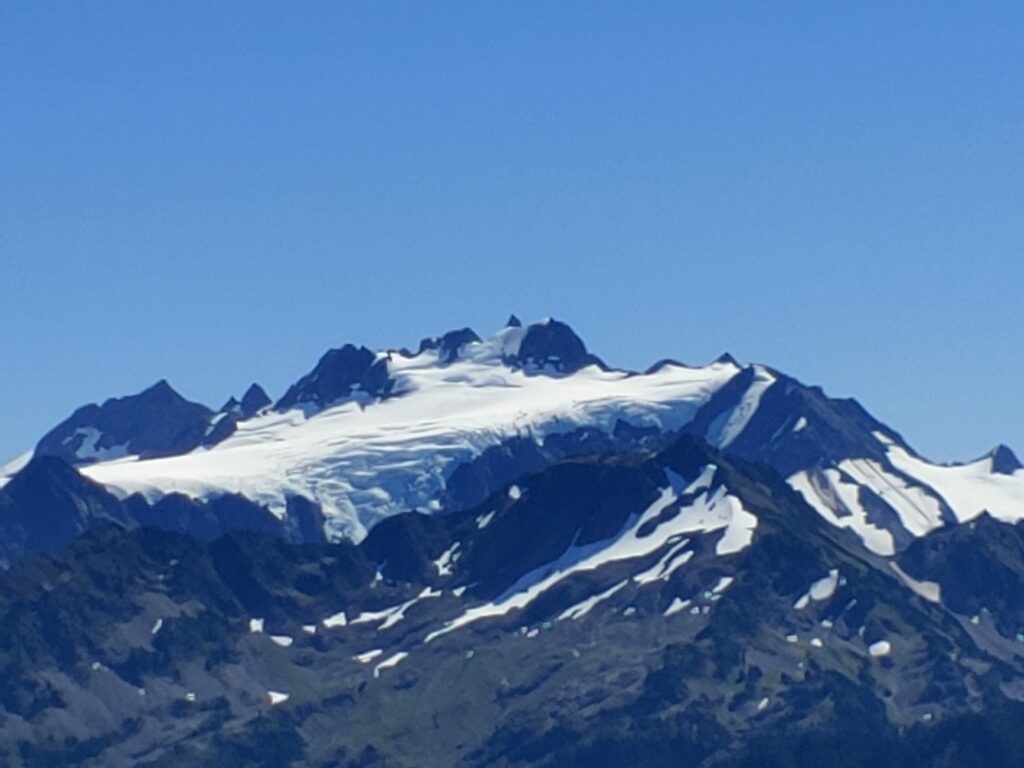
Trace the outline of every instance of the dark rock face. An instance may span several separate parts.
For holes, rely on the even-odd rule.
[[[523,339],[517,354],[508,358],[506,363],[527,369],[546,369],[565,374],[571,374],[586,366],[594,364],[605,367],[601,360],[588,352],[583,342],[568,325],[556,320],[529,326]]]
[[[943,603],[956,613],[967,616],[987,612],[999,626],[1001,632],[1010,637],[1024,631],[1024,526],[999,522],[986,513],[968,524],[941,529],[928,536],[911,543],[899,557],[900,565],[914,578],[940,584]]]
[[[263,409],[269,406],[272,402],[263,389],[254,382],[247,390],[241,401],[232,396],[212,418],[202,441],[203,446],[211,446],[220,443],[236,432],[238,423],[255,415]]]
[[[240,413],[243,418],[248,418],[254,415],[260,410],[271,405],[272,403],[271,399],[259,384],[253,382],[247,390],[239,403]]]
[[[1024,467],[1011,449],[1004,445],[1000,444],[991,452],[992,469],[992,473],[1011,475]]]
[[[136,395],[106,401],[101,405],[91,404],[78,409],[71,417],[57,426],[41,439],[35,449],[37,455],[56,456],[71,464],[86,464],[106,455],[137,455],[144,458],[185,453],[199,445],[204,438],[212,413],[206,406],[186,401],[164,380]]]
[[[481,341],[480,337],[471,329],[467,328],[451,331],[440,337],[434,337],[423,339],[420,344],[419,353],[428,350],[438,349],[438,358],[441,363],[451,363],[458,359],[459,351],[467,344]]]
[[[388,364],[385,358],[380,359],[369,349],[348,344],[341,348],[328,351],[313,370],[291,386],[274,407],[278,410],[285,410],[301,405],[306,405],[321,408],[346,398],[363,395],[373,398],[386,397],[390,392],[394,382],[389,377]]]
[[[56,552],[67,546],[81,534],[99,524],[108,523],[131,527],[134,523],[119,501],[102,487],[84,478],[60,458],[49,456],[39,456],[34,458],[0,490],[0,563],[8,564],[26,552]]]
[[[59,552],[85,532],[102,525],[115,525],[127,528],[149,526],[194,537],[202,541],[211,541],[230,532],[255,531],[293,542],[321,543],[325,541],[323,514],[318,505],[299,497],[289,497],[285,519],[281,520],[262,507],[239,495],[226,495],[200,501],[178,494],[170,494],[151,505],[137,493],[122,501],[57,457],[41,456],[34,458],[0,490],[0,569],[30,554]]]

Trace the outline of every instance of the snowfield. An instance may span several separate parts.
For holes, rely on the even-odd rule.
[[[458,350],[426,349],[418,353],[380,352],[392,385],[390,396],[377,400],[355,386],[350,396],[320,408],[303,401],[285,412],[267,409],[237,424],[237,430],[222,442],[177,456],[145,459],[119,455],[123,448],[96,449],[101,435],[92,427],[79,427],[70,439],[82,439],[77,456],[97,462],[78,469],[120,496],[140,493],[152,502],[172,492],[203,499],[230,493],[242,494],[283,519],[289,497],[301,496],[322,506],[328,538],[361,540],[375,523],[400,511],[440,511],[447,482],[456,468],[514,437],[542,444],[551,437],[587,428],[611,434],[620,423],[669,433],[687,427],[705,405],[715,412],[700,428],[707,442],[723,451],[752,450],[741,438],[760,418],[757,434],[773,434],[757,450],[773,456],[779,440],[811,442],[810,460],[786,479],[814,509],[833,525],[853,531],[876,555],[891,556],[912,537],[919,537],[948,524],[971,521],[984,512],[1009,523],[1024,518],[1024,469],[998,472],[991,456],[961,466],[930,463],[884,432],[864,427],[850,456],[816,461],[813,450],[828,457],[829,431],[820,432],[820,418],[811,407],[780,403],[780,387],[787,397],[803,385],[759,364],[744,368],[727,356],[702,368],[667,361],[644,374],[586,366],[570,374],[560,373],[558,356],[518,366],[519,352],[533,326],[508,326],[487,340],[466,342]],[[718,546],[727,550],[744,547],[747,527],[733,526]],[[0,487],[30,460],[31,451],[0,469]],[[514,501],[523,491],[512,484],[507,492]],[[489,525],[491,514],[477,518],[479,529]],[[749,382],[737,388],[736,376],[745,372]],[[731,394],[711,402],[732,381]],[[438,562],[442,576],[451,563]]]
[[[517,328],[506,329],[490,340],[465,346],[462,359],[443,365],[435,349],[410,357],[388,352],[397,396],[369,404],[347,401],[308,416],[299,408],[282,413],[271,412],[240,423],[237,432],[222,443],[179,456],[144,460],[130,458],[85,466],[81,472],[124,496],[138,491],[151,500],[175,492],[198,498],[227,493],[241,493],[282,517],[288,495],[303,496],[322,505],[330,536],[360,540],[375,522],[399,511],[431,508],[453,468],[516,435],[542,441],[551,434],[571,432],[585,425],[611,432],[619,421],[673,431],[686,425],[710,397],[742,369],[732,363],[716,363],[700,369],[668,364],[652,374],[639,375],[589,366],[570,376],[555,376],[510,369],[501,361]]]

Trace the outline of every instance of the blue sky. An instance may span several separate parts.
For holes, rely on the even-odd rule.
[[[502,325],[508,314],[566,319],[610,363],[638,367],[665,356],[703,363],[727,349],[742,360],[767,362],[835,395],[853,395],[933,459],[973,458],[1002,440],[1024,451],[1024,311],[1024,9],[1018,2],[729,2],[309,3],[47,3],[0,3],[0,461],[21,451],[79,404],[137,391],[165,376],[186,396],[216,406],[257,379],[276,397],[329,347],[351,340],[374,347],[412,345],[422,336],[469,324],[483,334]]]

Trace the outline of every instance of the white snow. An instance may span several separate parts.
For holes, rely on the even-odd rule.
[[[837,587],[839,580],[839,571],[836,569],[831,569],[828,575],[814,582],[810,587],[809,594],[812,600],[820,602],[828,599],[832,597]]]
[[[719,594],[725,591],[734,581],[734,577],[722,577],[711,590],[713,594]]]
[[[837,527],[850,529],[860,537],[868,549],[877,554],[891,557],[895,552],[895,542],[891,532],[868,522],[868,513],[860,501],[859,488],[866,487],[892,509],[902,528],[915,537],[920,537],[944,525],[943,508],[949,508],[958,522],[968,522],[986,511],[997,519],[1012,523],[1024,519],[1024,469],[1007,475],[992,472],[992,460],[988,457],[967,464],[947,465],[934,464],[914,455],[880,430],[872,434],[884,447],[888,460],[897,473],[873,459],[847,459],[832,467],[795,473],[787,481],[826,520]]]
[[[76,450],[75,455],[79,460],[86,460],[107,461],[119,459],[128,455],[127,443],[106,448],[97,448],[97,443],[104,435],[94,427],[83,427],[78,429],[72,434],[63,440],[65,446],[78,437],[83,437],[80,447]]]
[[[514,484],[508,488],[508,497],[513,500],[517,500],[521,498],[521,490],[518,485]]]
[[[339,627],[345,627],[347,624],[347,617],[345,611],[341,611],[327,618],[322,621],[323,626],[328,629]]]
[[[293,638],[289,636],[277,635],[271,635],[270,638],[272,642],[281,647],[289,647],[294,643]]]
[[[404,619],[406,610],[414,604],[417,600],[413,599],[398,605],[377,611],[368,612],[364,612],[355,618],[351,620],[350,624],[358,624],[380,622],[377,629],[382,630],[387,629]]]
[[[766,390],[777,380],[764,366],[754,365],[754,380],[743,395],[737,405],[719,415],[708,428],[706,435],[708,442],[721,449],[728,448],[745,430],[759,407],[761,398]]]
[[[11,479],[9,478],[25,467],[33,457],[35,451],[26,451],[0,468],[0,489]]]
[[[670,605],[664,612],[664,616],[667,617],[683,611],[690,606],[691,602],[689,599],[685,600],[678,597],[675,597]]]
[[[140,460],[133,456],[83,467],[84,474],[123,495],[138,491],[151,500],[175,491],[195,498],[239,492],[283,516],[288,495],[303,496],[322,505],[331,537],[361,540],[368,528],[386,516],[409,509],[424,508],[437,499],[454,467],[517,435],[542,442],[547,435],[571,432],[584,425],[610,432],[620,420],[636,426],[652,426],[668,431],[684,427],[710,398],[741,369],[733,363],[716,363],[700,369],[668,364],[651,374],[635,375],[589,366],[570,376],[533,375],[506,367],[500,358],[522,338],[506,329],[487,341],[465,345],[462,359],[440,366],[436,350],[410,357],[388,352],[397,395],[380,402],[342,402],[310,415],[301,409],[262,414],[240,423],[235,433],[221,443],[180,456]],[[740,415],[730,429],[740,428]]]
[[[826,576],[813,582],[807,593],[801,596],[794,605],[795,610],[803,610],[809,605],[811,601],[820,602],[830,599],[834,594],[840,580],[839,571],[833,568]]]
[[[249,621],[249,629],[250,633],[264,633],[264,618],[251,618]]]
[[[286,702],[291,696],[287,693],[279,692],[268,689],[267,693],[270,704],[273,706]]]
[[[674,544],[664,556],[652,567],[633,576],[635,582],[642,585],[652,583],[659,580],[668,581],[676,570],[690,560],[694,553],[690,551],[683,551],[690,541],[687,537]]]
[[[758,702],[757,707],[757,711],[760,712],[764,711],[769,706],[770,700],[768,697],[764,697]]]
[[[869,653],[872,657],[880,657],[889,655],[891,651],[891,644],[887,641],[881,640],[871,644],[868,649]]]
[[[395,667],[402,661],[409,656],[409,653],[404,651],[396,653],[383,661],[377,664],[375,668],[377,670],[385,669]]]
[[[905,585],[921,597],[933,603],[940,603],[941,599],[941,586],[938,582],[916,580],[904,571],[894,560],[889,563],[891,569],[898,575]]]
[[[492,511],[488,513],[477,517],[476,520],[477,528],[481,530],[487,527],[493,518],[496,512]]]
[[[830,523],[838,528],[848,528],[858,535],[868,549],[879,555],[890,556],[895,553],[895,544],[892,534],[887,530],[878,527],[868,521],[867,512],[860,504],[857,485],[845,479],[837,469],[831,468],[822,471],[801,471],[788,478],[787,483],[801,494],[811,507]]]
[[[677,501],[679,497],[671,482],[644,512],[632,517],[618,534],[610,539],[583,546],[572,544],[560,558],[525,575],[493,602],[473,607],[441,629],[429,634],[425,642],[479,620],[508,614],[512,610],[522,609],[550,588],[576,573],[594,571],[610,563],[648,557],[672,542],[679,548],[678,538],[684,534],[698,532],[708,533],[724,529],[725,533],[716,545],[716,553],[721,556],[738,552],[750,543],[758,519],[743,508],[739,500],[728,494],[723,485],[713,491],[705,490],[674,517],[660,524],[645,536],[640,536],[639,531]],[[649,571],[641,574],[640,583],[647,583],[659,577],[651,577]]]
[[[153,625],[151,629],[151,635],[156,635],[161,629],[163,625],[163,618],[158,618]]]
[[[798,420],[794,426],[792,432],[797,433],[805,429],[808,423],[806,417],[801,416]]]
[[[363,653],[355,655],[353,659],[360,663],[365,664],[370,662],[382,655],[383,651],[380,649],[374,649]]]
[[[302,626],[303,632],[310,635],[314,635],[316,632],[316,624],[307,624]]]
[[[572,606],[564,611],[558,616],[558,620],[567,620],[565,619],[577,620],[585,616],[598,604],[610,598],[628,584],[628,580],[624,580],[601,593],[590,597]]]
[[[440,590],[433,590],[427,586],[417,597],[395,606],[372,612],[365,612],[349,622],[353,624],[380,622],[378,630],[388,629],[404,619],[407,611],[420,600],[439,597],[444,593]]]
[[[458,558],[458,550],[460,546],[460,542],[455,542],[452,546],[441,555],[438,559],[433,562],[440,576],[448,576],[452,575],[452,567]]]
[[[987,457],[969,464],[957,465],[936,465],[911,455],[906,450],[885,438],[881,433],[875,433],[876,437],[889,444],[887,455],[893,466],[932,487],[942,496],[960,522],[970,521],[985,511],[998,519],[1012,523],[1024,518],[1024,470],[1018,470],[1011,475],[991,473],[991,460]]]
[[[819,638],[815,637],[810,640],[810,644],[814,647],[819,648],[823,648],[823,641]]]
[[[942,526],[941,501],[923,487],[911,485],[901,478],[888,472],[877,462],[865,459],[854,459],[841,462],[839,468],[859,484],[869,488],[892,508],[898,515],[903,527],[916,536],[922,536],[934,529]]]

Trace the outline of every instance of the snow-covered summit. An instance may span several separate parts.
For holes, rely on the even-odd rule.
[[[412,508],[435,509],[454,469],[511,439],[524,439],[542,447],[546,439],[586,428],[612,434],[620,422],[664,432],[680,431],[739,368],[715,363],[705,368],[668,367],[647,376],[609,370],[595,363],[566,325],[550,321],[523,327],[508,326],[487,339],[468,339],[459,346],[428,344],[417,354],[394,351],[374,354],[346,347],[338,364],[329,354],[270,411],[238,423],[235,432],[222,442],[177,456],[146,460],[135,457],[85,467],[86,475],[123,493],[141,492],[152,499],[173,491],[196,497],[238,492],[283,514],[289,496],[304,496],[322,505],[332,534],[361,538],[369,527],[383,517]],[[362,385],[371,370],[389,384],[372,390]]]
[[[238,493],[282,516],[295,496],[322,507],[329,536],[359,539],[379,520],[407,509],[448,510],[475,504],[507,483],[558,460],[579,454],[650,450],[682,433],[697,434],[721,452],[774,467],[829,522],[852,532],[877,554],[890,555],[937,527],[974,519],[985,511],[1002,520],[1024,519],[1024,468],[1009,449],[1001,446],[981,460],[961,465],[934,465],[916,454],[894,430],[876,420],[854,400],[835,400],[779,371],[760,365],[741,365],[727,354],[705,367],[664,360],[641,373],[608,368],[569,326],[552,318],[524,326],[513,316],[504,328],[484,338],[467,327],[423,340],[417,350],[374,351],[350,344],[328,351],[311,371],[298,379],[273,407],[259,388],[215,413],[176,394],[165,382],[139,395],[82,408],[40,442],[36,454],[52,453],[80,466],[86,475],[125,496],[139,491],[151,501],[175,492],[200,499]]]

